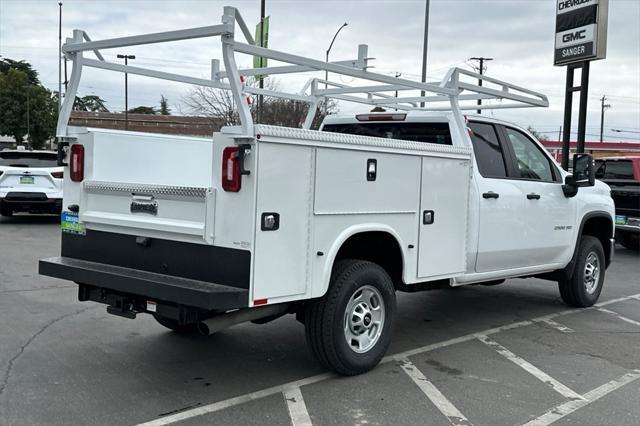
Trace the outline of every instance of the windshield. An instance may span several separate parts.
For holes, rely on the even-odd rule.
[[[323,131],[358,135],[374,137],[398,139],[410,141],[452,145],[451,136],[448,123],[412,123],[402,122],[400,123],[376,122],[362,123],[328,124],[323,127]]]
[[[595,163],[596,170],[595,174],[597,178],[608,179],[634,179],[633,170],[633,165],[631,160],[606,160],[602,161],[600,160]]]
[[[48,168],[53,167],[57,167],[57,157],[56,153],[40,152],[36,153],[27,151],[19,152],[11,151],[13,152],[0,152],[0,166],[35,168],[43,167]]]

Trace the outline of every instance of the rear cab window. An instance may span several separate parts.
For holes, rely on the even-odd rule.
[[[0,166],[10,167],[33,168],[50,168],[57,167],[57,157],[56,153],[39,152],[37,153],[26,151],[19,151],[17,152],[13,151],[5,152],[0,152]]]
[[[348,134],[384,138],[396,139],[417,142],[432,143],[446,145],[452,145],[450,129],[448,123],[433,122],[382,122],[370,121],[368,122],[325,124],[321,131]]]

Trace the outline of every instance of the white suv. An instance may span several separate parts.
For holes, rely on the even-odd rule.
[[[10,216],[15,212],[42,213],[49,213],[60,214],[62,208],[63,188],[63,167],[57,166],[57,156],[55,152],[45,151],[7,150],[0,152],[0,215],[5,216]]]

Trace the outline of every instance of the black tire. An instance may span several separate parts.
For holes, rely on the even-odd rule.
[[[627,233],[622,233],[619,240],[620,244],[627,249],[636,251],[640,250],[640,235],[635,235]]]
[[[163,326],[177,333],[181,334],[190,335],[197,334],[197,324],[195,323],[183,325],[179,324],[178,321],[157,315],[153,315],[156,321]]]
[[[4,207],[0,209],[0,215],[4,217],[10,217],[13,215],[13,211],[11,209]]]
[[[395,289],[391,279],[384,269],[372,262],[348,259],[340,261],[333,270],[329,288],[324,297],[308,302],[305,309],[305,327],[307,343],[314,355],[326,368],[343,375],[354,375],[366,372],[374,368],[383,357],[391,341],[395,321],[396,307]],[[372,346],[359,353],[362,348],[355,348],[354,340],[347,342],[346,321],[356,318],[356,310],[361,316],[362,322],[374,335]],[[371,304],[371,313],[382,308],[381,325],[377,330],[370,314],[367,323],[367,314],[357,310],[364,300],[365,310]],[[364,297],[360,303],[356,304],[353,312],[348,318],[346,310],[357,300],[358,293]],[[366,330],[360,333],[370,335]]]
[[[599,297],[603,287],[605,276],[605,257],[603,248],[601,242],[596,238],[592,236],[582,236],[578,249],[576,261],[570,279],[563,279],[559,281],[559,290],[563,301],[568,305],[574,307],[589,307],[595,304]],[[587,263],[594,257],[597,259],[598,275],[596,280],[590,280],[588,285],[586,275]]]

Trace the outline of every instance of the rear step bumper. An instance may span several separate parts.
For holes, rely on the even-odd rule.
[[[144,297],[153,300],[157,300],[207,310],[225,310],[248,306],[248,290],[224,285],[116,266],[87,261],[66,257],[54,257],[40,260],[39,265],[39,274],[64,279],[91,286]]]

